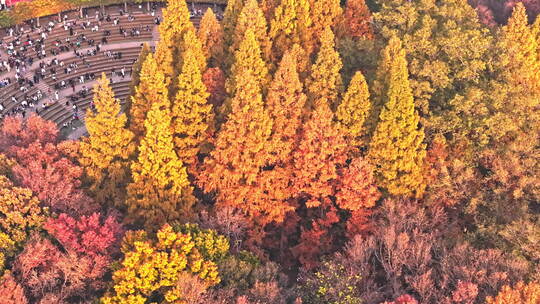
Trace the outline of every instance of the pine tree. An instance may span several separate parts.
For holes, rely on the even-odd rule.
[[[205,160],[204,169],[199,178],[202,186],[206,192],[217,191],[217,200],[218,206],[232,206],[240,209],[253,218],[263,217],[273,207],[260,204],[260,200],[262,188],[258,184],[261,169],[268,163],[268,155],[266,149],[272,129],[272,121],[263,105],[260,82],[251,69],[239,70],[236,80],[238,89],[231,102],[232,110],[226,122],[222,125],[215,142],[215,148]]]
[[[336,109],[338,98],[342,90],[342,81],[340,71],[343,66],[338,52],[335,49],[334,35],[330,27],[327,27],[324,32],[321,39],[321,46],[315,62],[311,69],[311,74],[307,84],[309,104],[312,108],[318,103],[325,102],[333,109]]]
[[[421,197],[425,188],[422,171],[426,150],[425,144],[423,144],[424,136],[424,131],[419,125],[419,117],[414,106],[414,100],[409,82],[406,57],[400,41],[397,37],[393,37],[389,42],[387,54],[392,54],[389,73],[387,89],[383,99],[384,103],[374,134],[369,145],[368,157],[375,168],[375,174],[379,181],[379,185],[386,189],[392,195],[400,195]]]
[[[143,64],[140,76],[140,85],[134,90],[136,91],[135,96],[132,96],[132,104],[129,115],[129,128],[134,134],[137,141],[144,135],[144,123],[147,113],[150,109],[152,104],[168,96],[168,94],[164,74],[159,69],[153,54],[149,54]]]
[[[263,12],[259,6],[257,0],[246,0],[245,4],[240,13],[237,22],[231,47],[229,53],[234,54],[239,50],[240,45],[244,39],[247,29],[252,29],[258,42],[261,51],[263,60],[270,63],[271,43],[268,34],[268,25]]]
[[[227,82],[226,87],[229,96],[235,96],[238,86],[237,84],[238,80],[245,71],[251,75],[257,83],[257,86],[261,88],[264,92],[269,81],[269,74],[267,66],[261,56],[261,51],[254,33],[250,28],[245,33],[245,37],[241,44],[239,49],[235,54],[235,62],[231,69],[231,78],[230,76]],[[220,111],[222,116],[226,117],[231,110],[231,100],[227,100]]]
[[[209,67],[223,67],[224,61],[223,57],[224,55],[224,36],[223,29],[212,10],[209,7],[201,20],[198,31],[198,36],[202,45],[203,51],[209,63]]]
[[[340,6],[340,0],[309,0],[311,9],[311,19],[313,23],[312,28],[317,41],[322,41],[325,32],[327,27],[333,27],[338,21],[342,14],[342,9]]]
[[[505,56],[501,56],[501,60],[500,64],[504,67],[504,74],[507,82],[517,87],[522,87],[532,92],[540,93],[540,74],[539,47],[537,38],[532,27],[528,25],[528,19],[525,7],[522,2],[518,2],[514,8],[512,15],[508,20],[507,24],[502,30],[500,41],[500,48],[505,54]]]
[[[351,36],[356,38],[373,39],[374,37],[373,29],[371,25],[371,13],[364,0],[348,0],[346,6],[344,17],[345,24],[347,33]]]
[[[295,44],[299,44],[311,55],[313,43],[311,30],[312,22],[310,14],[310,5],[308,0],[283,0],[275,11],[274,17],[271,22],[269,34],[273,42],[273,52],[274,60],[278,59]]]
[[[178,91],[172,109],[172,122],[174,141],[177,154],[180,160],[185,164],[194,164],[196,155],[199,151],[200,146],[208,140],[210,130],[212,129],[210,125],[213,121],[213,116],[212,105],[208,103],[209,94],[202,80],[202,75],[193,50],[187,48],[184,54],[184,64],[178,80]]]
[[[365,144],[365,142],[362,137],[366,135],[366,132],[364,124],[371,109],[370,97],[367,83],[361,71],[357,71],[349,85],[348,89],[344,95],[341,103],[338,107],[336,113],[336,117],[340,124],[341,129],[345,131],[349,139],[351,139],[351,144],[356,148]]]
[[[127,201],[128,213],[128,221],[135,224],[144,224],[145,228],[155,230],[162,224],[173,220],[186,219],[191,216],[191,208],[195,202],[186,169],[181,161],[175,153],[171,127],[171,119],[170,104],[166,96],[161,95],[159,99],[154,101],[144,123],[146,131],[140,143],[138,159],[132,163],[131,167],[133,180],[128,186],[128,197]]]
[[[94,88],[94,104],[97,112],[88,109],[85,121],[89,136],[84,138],[80,144],[80,155],[79,162],[84,169],[85,175],[89,182],[89,190],[97,202],[103,205],[108,202],[113,202],[117,207],[125,201],[125,188],[130,180],[129,163],[130,158],[134,153],[136,148],[133,142],[133,133],[126,129],[127,117],[121,110],[119,101],[115,97],[104,72]]]
[[[158,28],[160,35],[160,40],[156,48],[155,56],[159,69],[163,71],[166,80],[168,84],[172,84],[172,80],[181,72],[174,66],[173,58],[181,58],[181,48],[185,33],[190,30],[195,31],[195,29],[190,19],[190,14],[185,0],[169,0],[167,3],[167,7],[163,9],[162,13],[163,17],[163,21]]]

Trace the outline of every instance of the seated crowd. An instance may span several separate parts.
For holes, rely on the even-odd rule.
[[[28,110],[40,114],[57,104],[62,96],[66,96],[65,106],[70,109],[70,101],[73,105],[73,118],[78,119],[76,101],[86,98],[92,91],[84,85],[80,91],[76,92],[76,86],[94,80],[104,67],[102,62],[96,71],[92,71],[92,63],[97,59],[90,59],[100,54],[112,61],[122,60],[124,53],[120,50],[102,50],[114,33],[116,42],[121,37],[125,39],[134,38],[153,31],[156,25],[160,25],[161,17],[156,14],[157,6],[154,2],[150,11],[152,26],[147,22],[137,22],[140,17],[120,9],[118,15],[114,16],[96,10],[95,16],[89,16],[90,9],[82,9],[83,19],[69,19],[67,14],[63,15],[61,20],[48,20],[40,26],[35,20],[30,20],[16,27],[6,29],[6,37],[0,40],[0,73],[7,73],[11,75],[0,79],[0,119],[8,115],[20,115],[26,118]],[[132,72],[126,70],[124,64],[128,65],[135,61],[132,50],[126,60],[118,64],[112,64],[111,75],[124,79]],[[205,10],[191,7],[190,17],[201,17]],[[61,91],[71,87],[72,95],[65,95]],[[73,52],[74,56],[66,58],[59,54]],[[45,79],[46,86],[35,87]],[[217,13],[218,19],[222,18],[221,13]],[[148,33],[143,37],[151,37]],[[36,61],[40,62],[35,66]]]

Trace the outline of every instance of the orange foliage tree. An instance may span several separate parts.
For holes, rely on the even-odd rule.
[[[373,39],[374,35],[373,29],[371,23],[371,13],[364,0],[348,0],[346,6],[344,14],[344,25],[346,33],[352,37],[356,38]]]
[[[267,208],[260,205],[258,192],[265,190],[259,187],[258,180],[262,167],[268,163],[268,154],[266,149],[272,128],[272,121],[263,105],[260,82],[251,69],[239,69],[235,80],[237,89],[235,94],[231,101],[231,112],[227,120],[222,126],[215,141],[215,148],[204,161],[204,168],[200,178],[200,183],[206,192],[217,192],[217,198],[218,206],[231,206],[239,208],[254,218],[262,215]],[[252,41],[255,42],[252,31],[248,30]]]
[[[224,37],[223,29],[212,10],[209,7],[201,20],[197,34],[202,45],[203,51],[209,63],[209,66],[216,67],[223,67],[224,45]]]
[[[315,109],[310,118],[301,130],[298,147],[294,152],[293,167],[293,192],[299,203],[297,214],[301,219],[299,244],[292,249],[293,253],[305,267],[311,268],[317,265],[319,256],[333,250],[341,237],[339,232],[335,230],[335,224],[341,221],[340,214],[351,214],[351,220],[348,225],[350,235],[360,232],[364,223],[365,209],[373,207],[379,196],[370,168],[363,159],[352,160],[351,164],[347,166],[347,147],[344,136],[333,121],[333,114],[327,104],[321,103]]]
[[[486,300],[486,304],[536,304],[540,303],[540,284],[533,282],[526,284],[523,282],[518,282],[513,288],[507,285],[502,288],[499,292],[496,297],[487,296]]]

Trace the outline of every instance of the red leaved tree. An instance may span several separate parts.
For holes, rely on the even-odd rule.
[[[3,122],[0,129],[0,150],[12,157],[14,153],[18,148],[23,148],[28,147],[32,142],[49,143],[56,143],[58,140],[58,131],[56,126],[53,122],[45,120],[40,117],[35,115],[32,115],[26,120],[16,117],[6,117]]]
[[[32,190],[44,205],[51,207],[52,211],[66,212],[72,214],[84,214],[92,211],[97,207],[87,195],[79,188],[81,184],[80,179],[83,172],[82,168],[75,164],[61,153],[56,145],[52,143],[42,143],[35,141],[27,146],[15,149],[15,153],[14,157],[18,164],[12,168],[16,180],[22,185]]]
[[[118,252],[118,244],[123,234],[123,230],[121,225],[114,216],[109,216],[102,221],[99,213],[94,213],[89,216],[82,216],[77,220],[66,214],[60,214],[57,219],[51,218],[45,223],[44,228],[59,241],[66,250],[75,252],[93,258],[100,256],[107,258],[111,258],[114,253]]]
[[[80,256],[73,252],[62,253],[51,241],[35,235],[27,244],[24,250],[16,259],[13,266],[13,271],[16,278],[27,290],[30,303],[59,303],[72,302],[76,299],[90,299],[100,290],[105,287],[103,278],[108,268],[108,262],[102,257],[96,257]]]

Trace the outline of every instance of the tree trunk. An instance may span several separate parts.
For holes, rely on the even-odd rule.
[[[81,19],[84,18],[83,13],[83,7],[81,6],[79,11],[80,13],[80,17]]]
[[[147,1],[147,11],[150,12],[151,10],[150,5],[150,1]]]
[[[37,22],[36,23],[39,28],[40,24],[40,17],[38,17],[36,18]]]
[[[127,2],[124,2],[124,10],[127,14],[128,9],[127,8]]]

